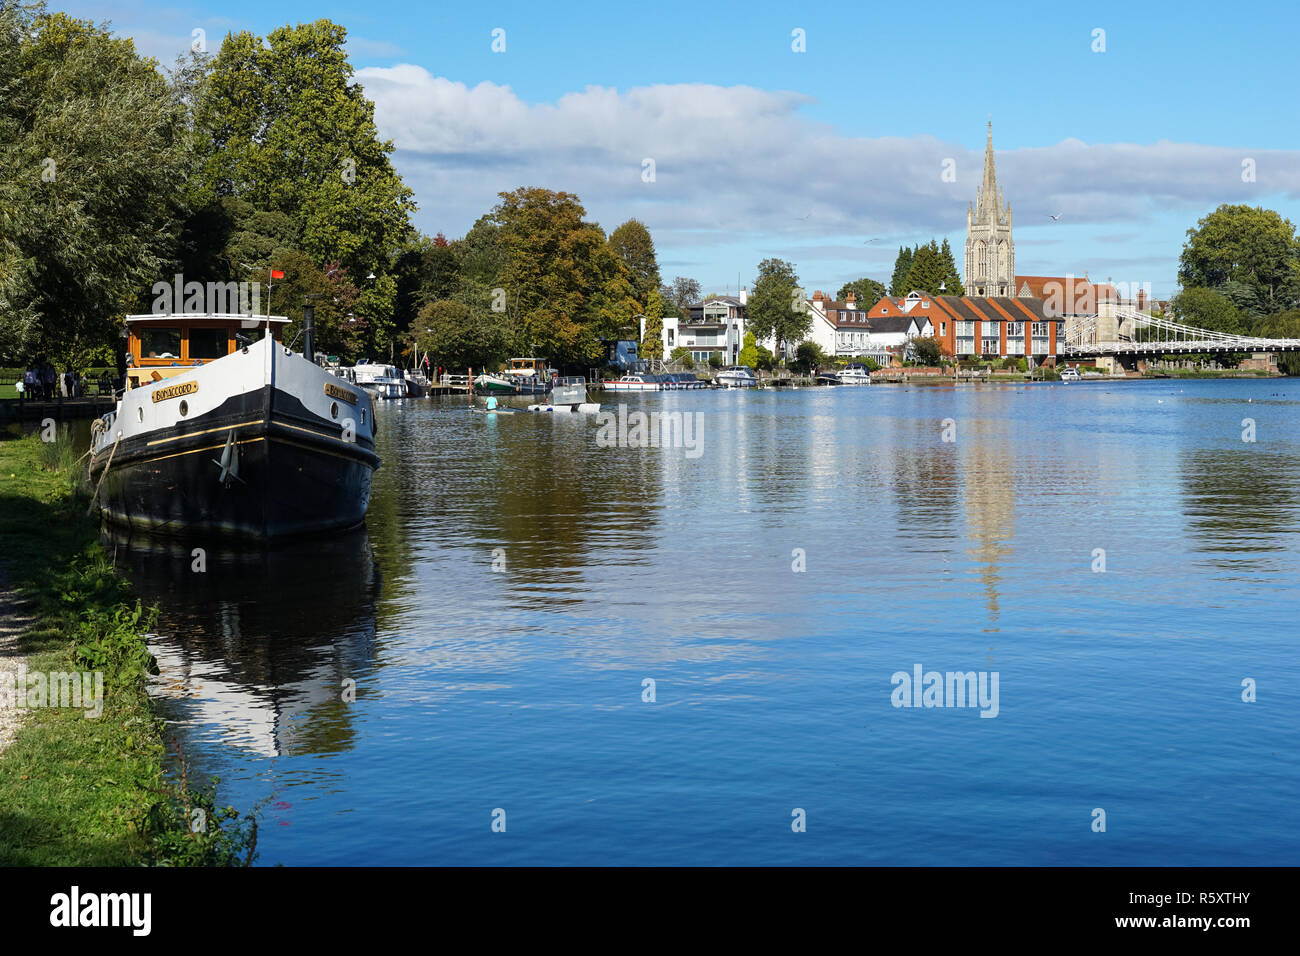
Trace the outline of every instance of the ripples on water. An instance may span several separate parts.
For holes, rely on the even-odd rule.
[[[703,450],[599,448],[590,418],[470,414],[459,401],[403,401],[380,409],[381,468],[365,533],[248,556],[209,552],[207,574],[192,574],[188,549],[124,549],[138,589],[161,603],[159,693],[197,763],[222,777],[222,800],[243,807],[267,800],[260,863],[524,863],[1275,864],[1296,862],[1296,608],[1300,384],[1242,381],[1013,387],[839,389],[606,396],[606,406],[701,413]],[[999,716],[982,720],[975,709],[894,709],[891,674],[923,668],[1000,673]],[[1107,810],[1107,833],[1090,832],[1093,807]],[[1257,680],[1259,701],[1242,703],[1241,680]],[[794,807],[807,810],[807,833],[790,832]],[[493,809],[506,810],[507,833],[490,832]],[[1241,441],[1243,417],[1256,419],[1257,442]],[[940,441],[942,419],[954,419],[956,442]],[[656,702],[642,702],[644,679],[655,680]],[[1105,549],[1106,573],[1092,572],[1097,549]],[[347,680],[356,681],[356,702],[340,699]]]

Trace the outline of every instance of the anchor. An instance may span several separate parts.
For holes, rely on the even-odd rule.
[[[232,479],[243,482],[238,473],[239,457],[239,448],[235,441],[235,432],[231,431],[228,435],[220,460],[213,459],[213,463],[217,464],[221,469],[219,480],[228,488]]]

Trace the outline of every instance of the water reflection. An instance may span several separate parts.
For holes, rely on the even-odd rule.
[[[1209,562],[1219,569],[1240,572],[1276,571],[1280,566],[1277,558],[1293,546],[1300,510],[1300,492],[1296,491],[1300,475],[1300,456],[1270,451],[1257,446],[1247,446],[1243,449],[1200,448],[1181,451],[1177,462],[1183,498],[1182,509],[1193,537],[1193,550],[1210,555]]]
[[[388,456],[402,465],[380,471],[367,524],[376,531],[383,561],[399,579],[389,597],[402,602],[410,569],[446,548],[469,548],[465,558],[489,571],[494,560],[503,560],[510,573],[494,579],[520,608],[556,612],[580,603],[590,569],[598,565],[643,565],[658,536],[663,496],[663,477],[655,449],[598,448],[592,421],[588,416],[522,413],[510,416],[475,415],[456,404],[447,404],[432,413],[387,416],[383,432]],[[600,510],[589,507],[592,500],[604,503]]]
[[[354,735],[344,680],[365,684],[373,668],[376,652],[375,604],[381,581],[366,531],[326,539],[278,546],[264,551],[232,550],[204,543],[106,535],[104,543],[145,603],[160,606],[156,638],[149,643],[161,670],[151,691],[164,700],[164,712],[177,723],[220,728],[224,743],[268,757],[299,753],[335,753],[353,747]]]
[[[995,631],[1001,612],[1002,566],[1012,557],[1016,511],[1016,491],[1012,452],[1013,444],[1002,423],[976,418],[964,425],[961,443],[962,454],[961,465],[965,479],[962,499],[967,521],[968,557],[979,566],[977,572],[983,587],[990,629]]]

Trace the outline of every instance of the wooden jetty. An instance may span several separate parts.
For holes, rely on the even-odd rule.
[[[97,397],[67,398],[48,401],[9,399],[0,400],[0,422],[12,422],[41,421],[48,419],[60,421],[95,418],[115,408],[115,399],[111,396]]]

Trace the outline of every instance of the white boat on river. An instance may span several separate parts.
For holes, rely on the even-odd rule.
[[[716,381],[719,386],[730,388],[741,388],[756,387],[758,383],[757,375],[748,366],[739,365],[726,368],[716,376]]]
[[[599,412],[600,404],[587,402],[586,380],[579,376],[556,379],[552,387],[548,401],[528,406],[528,411],[537,412],[576,412],[589,414]]]
[[[407,394],[407,385],[403,374],[394,366],[371,363],[364,360],[353,367],[353,382],[383,399],[405,398]]]

